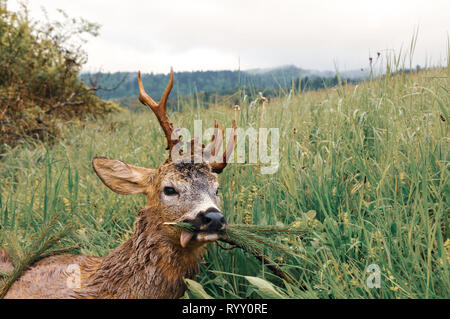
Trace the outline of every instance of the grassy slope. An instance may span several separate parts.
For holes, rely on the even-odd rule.
[[[295,95],[271,101],[264,115],[264,127],[279,127],[282,142],[280,146],[281,169],[274,175],[261,175],[257,165],[230,165],[221,177],[223,209],[230,222],[241,223],[244,218],[255,223],[307,224],[314,234],[303,239],[285,237],[284,242],[301,248],[301,257],[285,260],[286,266],[298,279],[298,284],[290,285],[273,278],[256,260],[246,258],[239,250],[223,251],[212,245],[200,275],[196,278],[210,295],[217,298],[256,296],[264,294],[239,275],[250,275],[264,277],[279,286],[278,291],[288,297],[353,298],[423,298],[450,297],[449,261],[450,249],[448,212],[449,174],[448,116],[450,103],[448,68],[386,78],[357,85]],[[155,167],[165,158],[163,136],[152,114],[127,114],[112,116],[103,122],[84,124],[72,123],[63,128],[64,139],[49,150],[43,144],[29,145],[7,151],[0,164],[0,222],[2,234],[12,229],[19,242],[30,242],[45,218],[49,220],[56,212],[64,212],[62,222],[74,222],[78,230],[65,240],[70,244],[81,243],[80,253],[103,256],[126,239],[133,230],[134,214],[145,203],[141,197],[117,195],[105,187],[94,174],[90,162],[94,156],[105,156],[144,166]],[[229,126],[235,115],[229,106],[218,106],[206,111],[192,109],[173,117],[175,126],[193,127],[193,119],[204,119],[203,127],[211,127],[215,118]],[[248,108],[248,102],[242,101],[237,125],[244,127],[260,125],[260,107]],[[376,263],[381,269],[381,289],[368,289],[366,267]]]

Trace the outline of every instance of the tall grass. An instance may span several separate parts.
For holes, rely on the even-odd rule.
[[[183,113],[171,115],[175,126],[193,128],[193,119],[203,119],[203,127],[213,127],[214,119],[229,126],[236,115],[240,127],[274,127],[280,130],[280,165],[277,174],[261,175],[257,164],[230,164],[220,177],[222,209],[230,223],[301,225],[308,227],[311,234],[302,238],[291,236],[283,237],[283,244],[295,246],[300,253],[295,257],[274,256],[295,279],[295,283],[284,282],[274,276],[257,260],[238,250],[223,250],[212,243],[196,280],[200,285],[191,282],[191,297],[208,295],[217,298],[273,297],[304,298],[450,298],[449,264],[450,260],[449,209],[449,66],[409,74],[387,71],[385,76],[355,85],[337,87],[315,92],[292,92],[266,104],[262,121],[260,105],[241,96],[240,111],[234,111],[231,105],[218,105],[206,111],[186,104]],[[50,148],[44,143],[29,144],[6,150],[0,162],[0,229],[2,233],[13,232],[20,241],[33,241],[41,227],[58,213],[63,213],[58,222],[76,224],[76,231],[64,239],[69,245],[80,244],[79,253],[104,257],[132,233],[136,210],[144,206],[144,197],[117,195],[105,187],[90,168],[93,156],[104,156],[147,167],[155,167],[166,158],[164,136],[153,115],[149,112],[141,114],[128,113],[111,116],[99,122],[69,123],[62,128],[64,138]],[[370,264],[379,265],[381,272],[381,288],[369,288],[365,282],[370,274],[366,270]]]

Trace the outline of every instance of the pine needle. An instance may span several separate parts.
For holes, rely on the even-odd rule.
[[[8,277],[10,274],[10,273],[1,272],[0,270],[0,278]]]
[[[3,273],[0,276],[6,278],[0,282],[0,298],[4,297],[12,285],[21,275],[26,268],[41,259],[52,255],[64,253],[74,250],[77,246],[63,247],[55,247],[61,239],[69,233],[72,229],[71,227],[67,227],[61,231],[51,234],[54,228],[59,215],[56,215],[44,228],[39,236],[28,249],[25,249],[23,255],[20,250],[16,245],[14,240],[10,236],[10,242],[7,250],[14,267],[13,271],[7,274]]]
[[[306,230],[302,229],[267,225],[228,225],[226,230],[220,232],[220,241],[224,242],[241,249],[257,258],[265,264],[277,276],[291,283],[296,282],[290,275],[281,269],[279,265],[266,254],[263,252],[268,251],[277,250],[289,255],[298,256],[298,253],[292,247],[279,243],[275,235],[286,234],[296,235],[305,234]],[[182,222],[176,223],[165,223],[166,225],[176,227],[185,231],[196,232],[196,228],[192,224]]]
[[[241,249],[257,258],[262,262],[277,276],[291,283],[296,282],[290,275],[281,269],[279,265],[266,254],[263,252],[269,250],[278,250],[291,255],[298,255],[291,247],[282,244],[271,238],[270,235],[283,234],[304,234],[306,230],[274,226],[248,225],[228,225],[225,231],[220,232],[221,237],[220,241],[227,243]],[[71,231],[71,227],[68,227],[59,232],[53,233],[52,232],[59,215],[56,215],[44,228],[39,236],[33,243],[31,247],[22,252],[17,246],[13,238],[9,237],[9,245],[8,253],[15,269],[10,273],[0,273],[0,298],[4,297],[11,286],[21,275],[25,269],[37,261],[43,258],[54,255],[66,253],[72,251],[78,247],[77,245],[66,247],[55,247],[59,241]],[[165,223],[165,225],[176,227],[183,230],[193,232],[197,231],[195,227],[188,223],[178,222],[180,223]]]
[[[230,225],[231,229],[245,230],[260,233],[266,233],[271,234],[278,233],[301,234],[305,234],[307,231],[303,229],[295,228],[291,227],[291,228],[285,226],[263,225],[259,225],[237,224],[233,224],[235,225]]]

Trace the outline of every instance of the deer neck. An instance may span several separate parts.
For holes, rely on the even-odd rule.
[[[180,298],[186,289],[183,278],[192,278],[199,270],[198,262],[204,251],[203,246],[192,249],[183,248],[178,244],[170,240],[161,230],[164,226],[153,213],[146,210],[139,212],[139,217],[135,225],[135,233],[122,245],[105,257],[99,266],[88,278],[86,288],[93,290],[101,297],[126,298]],[[153,216],[151,221],[145,216]]]

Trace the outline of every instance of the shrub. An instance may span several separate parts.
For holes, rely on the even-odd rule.
[[[62,122],[75,119],[83,120],[89,117],[96,117],[118,109],[109,102],[103,101],[96,96],[94,92],[79,79],[80,68],[86,61],[86,54],[80,47],[86,41],[82,36],[89,35],[94,36],[98,34],[99,26],[83,19],[70,19],[64,12],[60,11],[66,21],[60,22],[56,21],[40,23],[31,20],[24,4],[18,12],[8,11],[5,0],[0,0],[0,145],[16,146],[21,140],[29,138],[47,139],[51,140],[60,133],[58,128]]]

